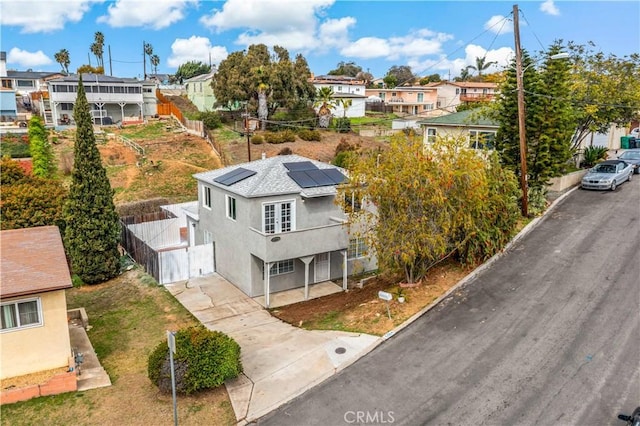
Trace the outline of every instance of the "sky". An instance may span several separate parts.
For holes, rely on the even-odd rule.
[[[518,3],[521,46],[536,58],[557,40],[585,45],[592,42],[595,50],[621,57],[640,52],[640,0],[618,1],[445,1],[271,0],[228,0],[224,1],[180,0],[0,0],[0,50],[7,52],[7,70],[61,71],[53,55],[62,49],[70,51],[70,72],[85,64],[96,65],[96,58],[89,52],[96,31],[100,31],[105,37],[104,58],[105,74],[120,77],[144,77],[143,45],[148,42],[161,60],[156,72],[173,74],[181,64],[192,60],[217,65],[231,53],[244,50],[252,44],[278,45],[287,49],[292,57],[302,53],[314,75],[326,74],[343,62],[353,62],[376,77],[383,77],[392,66],[408,65],[419,76],[438,74],[444,79],[454,79],[466,65],[475,65],[476,57],[498,62],[484,73],[498,71],[508,64],[514,53],[513,5]],[[153,72],[147,59],[146,73]]]

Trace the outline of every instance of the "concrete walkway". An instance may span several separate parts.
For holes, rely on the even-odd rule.
[[[237,341],[241,347],[244,374],[226,385],[237,419],[241,423],[250,422],[264,415],[351,364],[377,344],[381,338],[371,335],[332,331],[307,331],[292,326],[272,316],[259,304],[217,274],[165,285],[181,304],[209,329],[223,332]]]

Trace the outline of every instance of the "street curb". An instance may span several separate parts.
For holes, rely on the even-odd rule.
[[[435,307],[452,293],[465,285],[474,279],[485,270],[489,268],[499,259],[503,256],[522,238],[534,229],[567,197],[580,187],[577,186],[564,193],[552,202],[550,206],[544,211],[542,215],[535,218],[529,223],[507,244],[503,250],[497,253],[460,280],[460,281],[429,305],[413,315],[404,322],[392,330],[388,332],[380,338],[379,344],[387,340],[400,331],[415,321],[424,314]]]

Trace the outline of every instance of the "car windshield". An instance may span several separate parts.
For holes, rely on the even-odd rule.
[[[629,151],[625,152],[618,158],[625,159],[640,159],[640,151],[636,152],[632,152]]]
[[[615,165],[609,164],[600,164],[596,166],[595,166],[593,170],[596,173],[615,173],[616,169]]]

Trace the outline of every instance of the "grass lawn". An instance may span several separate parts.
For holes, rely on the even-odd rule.
[[[166,337],[166,331],[197,324],[197,320],[175,300],[173,296],[138,267],[114,279],[102,284],[70,289],[67,293],[68,308],[85,307],[91,328],[88,333],[99,359],[111,378],[112,386],[80,392],[38,398],[24,402],[2,406],[2,425],[138,425],[167,425],[173,422],[172,396],[160,393],[147,377],[147,356]],[[178,396],[178,422],[183,425],[195,425],[204,424],[227,425],[235,424],[235,416],[224,386],[216,389],[189,396]]]

